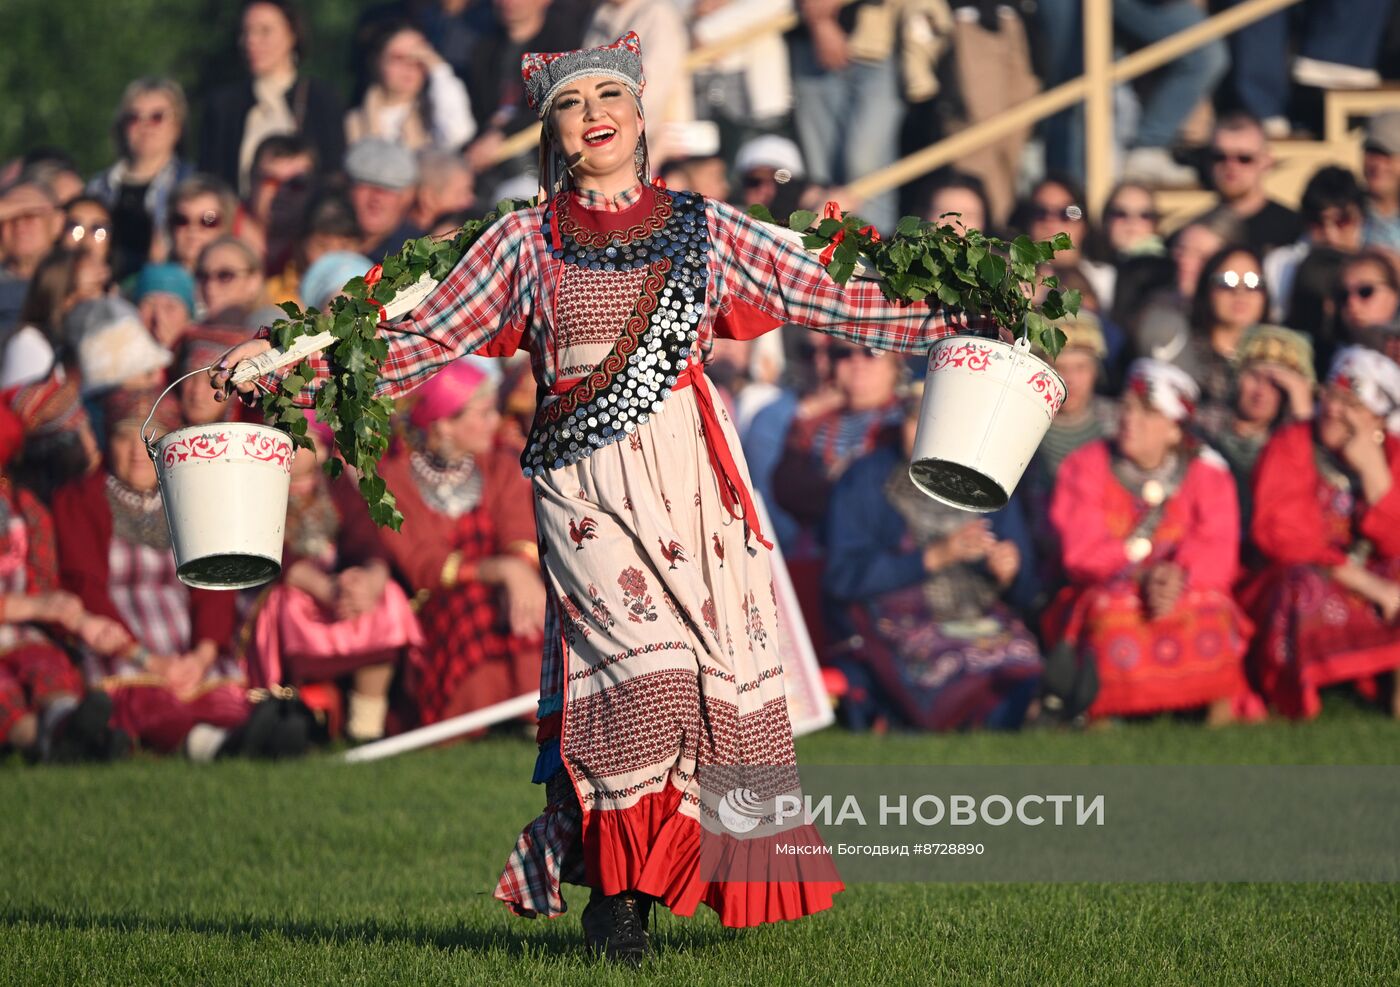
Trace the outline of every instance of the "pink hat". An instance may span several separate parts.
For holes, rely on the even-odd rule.
[[[334,448],[334,434],[330,426],[317,419],[315,409],[308,408],[302,410],[307,423],[307,434],[315,437],[328,447]]]
[[[410,424],[421,431],[427,429],[433,422],[454,416],[467,404],[487,379],[487,375],[479,368],[466,361],[459,360],[446,366],[419,388],[416,395],[417,399],[410,413]]]

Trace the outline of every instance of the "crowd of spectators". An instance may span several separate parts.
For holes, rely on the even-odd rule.
[[[785,214],[834,199],[888,232],[901,208],[996,233],[1073,237],[1049,271],[1083,295],[1056,363],[1069,395],[1010,507],[984,518],[937,506],[907,475],[920,401],[919,363],[788,327],[751,342],[717,341],[708,371],[726,395],[830,686],[849,727],[952,730],[1196,710],[1207,722],[1318,714],[1320,689],[1342,683],[1400,715],[1400,112],[1368,121],[1363,172],[1318,168],[1294,211],[1267,194],[1271,140],[1308,125],[1321,90],[1376,85],[1393,3],[1313,0],[1186,56],[1118,94],[1121,177],[1097,222],[1081,189],[1083,134],[1077,110],[1007,137],[910,187],[855,202],[845,184],[896,160],[903,148],[955,132],[1079,73],[1079,2],[1040,0],[1033,16],[989,0],[802,0],[786,36],[755,29],[795,7],[789,0],[410,0],[367,8],[354,35],[354,96],[302,71],[308,26],[286,0],[247,0],[237,41],[247,73],[192,100],[174,79],[150,75],[113,94],[112,163],[85,177],[62,148],[32,148],[0,166],[0,744],[41,759],[118,758],[134,746],[198,758],[295,754],[319,731],[362,742],[529,692],[535,685],[545,616],[527,484],[513,461],[536,400],[528,363],[466,358],[406,399],[383,470],[407,519],[400,533],[374,528],[352,485],[317,469],[335,450],[322,426],[294,465],[282,576],[258,592],[190,590],[177,580],[155,475],[138,430],[160,389],[278,317],[278,302],[323,306],[347,281],[415,237],[452,230],[501,199],[535,194],[535,151],[510,152],[532,121],[517,72],[523,51],[572,49],[636,29],[644,41],[648,161],[665,185]],[[1203,19],[1207,5],[1185,0],[1113,0],[1117,43],[1139,47]],[[216,424],[235,411],[195,376],[157,408],[155,429]],[[1163,227],[1159,190],[1186,181],[1214,190],[1217,204],[1173,230]],[[689,68],[688,51],[739,35],[747,40]],[[1216,112],[1186,154],[1202,106]]]

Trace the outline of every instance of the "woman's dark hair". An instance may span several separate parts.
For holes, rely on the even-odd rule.
[[[294,53],[299,60],[303,60],[308,56],[309,38],[308,23],[301,9],[289,0],[244,0],[240,8],[239,24],[250,7],[261,5],[271,6],[281,13],[294,37]]]
[[[75,196],[63,204],[61,208],[66,212],[76,206],[86,204],[97,206],[111,219],[112,210],[108,203],[102,199],[89,194],[84,193]]]
[[[977,176],[954,170],[943,174],[930,184],[920,201],[920,214],[931,219],[937,218],[929,216],[935,197],[944,190],[958,189],[970,192],[978,198],[986,218],[986,225],[990,226],[994,221],[991,204],[983,181]]]
[[[1209,258],[1203,266],[1191,308],[1190,321],[1192,331],[1196,333],[1209,333],[1214,320],[1212,301],[1213,288],[1212,279],[1224,266],[1226,261],[1233,255],[1240,253],[1246,254],[1252,258],[1254,270],[1259,276],[1260,291],[1264,293],[1266,314],[1268,309],[1268,287],[1260,254],[1251,247],[1241,244],[1228,244]]]
[[[41,260],[32,276],[20,310],[19,324],[31,325],[40,330],[56,349],[62,336],[59,325],[61,307],[76,286],[77,265],[81,259],[80,251],[67,251],[56,248]]]
[[[406,20],[395,20],[378,27],[371,46],[368,52],[371,77],[378,83],[382,85],[379,66],[380,61],[389,44],[398,34],[408,31],[421,32],[417,26]],[[414,101],[414,106],[425,129],[431,129],[433,117],[433,108],[429,92],[429,87],[425,78],[424,84]]]
[[[1329,208],[1342,208],[1353,207],[1363,211],[1366,203],[1365,192],[1355,175],[1349,170],[1336,166],[1327,166],[1318,170],[1307,183],[1302,196],[1300,211],[1305,224],[1314,224],[1320,221],[1322,212]]]
[[[1382,279],[1392,291],[1400,295],[1400,276],[1397,272],[1396,267],[1384,253],[1373,247],[1369,247],[1346,259],[1341,268],[1341,274],[1353,268],[1365,266],[1372,266],[1380,270]]]
[[[16,485],[29,491],[46,505],[51,504],[53,495],[59,488],[84,475],[89,467],[89,455],[78,430],[69,429],[63,431],[32,434],[26,437],[18,453],[11,462],[9,471]]]

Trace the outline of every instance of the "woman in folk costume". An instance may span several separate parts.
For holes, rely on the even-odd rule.
[[[530,484],[520,476],[516,449],[501,448],[497,443],[500,421],[496,386],[480,368],[459,360],[444,369],[415,392],[407,439],[381,463],[381,476],[394,492],[404,520],[400,532],[380,531],[378,541],[396,576],[421,603],[422,647],[414,650],[408,684],[422,723],[433,723],[529,693],[538,681],[545,592],[540,579]]]
[[[1068,455],[1059,471],[1049,514],[1061,544],[1063,566],[1070,583],[1045,615],[1046,638],[1096,666],[1099,684],[1089,715],[1128,715],[1209,706],[1212,722],[1231,719],[1234,700],[1244,696],[1243,658],[1248,624],[1229,595],[1237,571],[1240,542],[1237,505],[1231,472],[1219,455],[1193,438],[1187,431],[1200,390],[1182,369],[1156,360],[1137,360],[1130,368],[1115,441],[1095,441]]]
[[[631,32],[606,48],[524,56],[522,70],[529,99],[541,118],[543,204],[509,213],[484,233],[445,280],[406,321],[384,327],[383,393],[401,395],[458,355],[529,351],[542,398],[521,463],[532,482],[541,567],[549,597],[540,693],[540,753],[533,780],[545,783],[549,807],[523,831],[495,893],[521,916],[562,914],[561,881],[587,884],[594,892],[582,919],[590,947],[633,962],[647,952],[646,916],[653,900],[687,916],[703,901],[730,927],[795,918],[826,908],[841,885],[826,861],[791,865],[792,881],[713,881],[700,868],[702,809],[698,772],[720,765],[794,765],[769,562],[735,432],[702,369],[715,335],[749,339],[789,321],[884,350],[919,351],[960,327],[934,305],[890,303],[873,282],[837,285],[818,260],[723,203],[648,186],[640,95],[643,86],[639,40]],[[230,352],[213,386],[227,388],[232,366],[269,346],[254,340]]]
[[[1393,431],[1400,414],[1400,367],[1382,354],[1359,347],[1346,347],[1335,357],[1314,421],[1284,425],[1265,445],[1254,472],[1254,514],[1250,534],[1270,567],[1247,586],[1242,596],[1261,627],[1250,658],[1253,680],[1272,706],[1289,717],[1310,718],[1320,712],[1319,688],[1339,682],[1361,680],[1400,667],[1400,443]],[[1400,718],[1400,687],[1390,696],[1392,713]]]

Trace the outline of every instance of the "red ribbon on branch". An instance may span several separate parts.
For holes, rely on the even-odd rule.
[[[845,240],[847,230],[843,227],[836,232],[831,241],[822,251],[819,255],[819,261],[825,266],[831,263],[837,246]],[[822,219],[834,219],[838,221],[844,221],[844,216],[838,203],[830,199],[823,208]],[[880,243],[880,236],[877,230],[871,225],[866,225],[857,231],[860,235],[868,237],[874,243]]]
[[[373,287],[382,279],[383,271],[382,264],[375,264],[364,276],[366,287],[372,291]],[[376,305],[379,310],[381,323],[386,319],[386,311],[384,306],[375,301],[367,293],[367,298]]]

